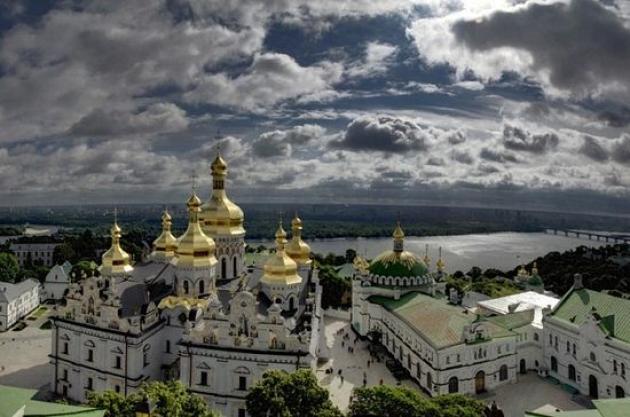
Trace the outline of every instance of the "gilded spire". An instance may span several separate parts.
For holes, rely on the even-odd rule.
[[[394,247],[394,252],[403,252],[403,247],[404,239],[405,235],[400,224],[400,221],[398,221],[393,233]]]
[[[430,266],[430,262],[431,260],[428,254],[429,250],[429,245],[427,244],[425,244],[425,255],[423,259],[423,261],[428,268]]]
[[[264,266],[264,273],[261,281],[266,284],[275,285],[281,284],[286,285],[296,284],[300,283],[302,279],[297,272],[297,263],[286,254],[285,247],[287,241],[286,237],[287,235],[282,226],[282,221],[281,219],[275,234],[276,246],[276,253],[270,256]]]
[[[167,209],[165,209],[162,215],[162,232],[153,243],[154,250],[152,255],[155,260],[168,260],[172,259],[177,248],[177,240],[171,232],[172,218]]]
[[[217,262],[215,255],[215,244],[213,239],[205,234],[200,226],[199,215],[201,205],[201,201],[194,190],[187,201],[189,216],[188,227],[182,236],[178,239],[176,252],[176,256],[173,260],[173,263],[178,266],[182,265],[192,267],[207,267],[215,265]]]
[[[309,245],[304,242],[301,237],[302,230],[303,228],[301,220],[296,213],[291,223],[292,229],[292,236],[290,241],[286,247],[287,254],[296,262],[301,265],[311,264],[310,253],[311,253]]]
[[[438,260],[436,263],[436,265],[438,272],[443,272],[446,265],[442,258],[442,248],[440,245],[439,249],[439,253]]]
[[[125,275],[129,274],[134,270],[130,263],[130,255],[121,248],[120,241],[122,231],[117,222],[117,210],[115,210],[114,217],[114,223],[111,229],[111,237],[112,241],[111,246],[102,256],[101,274],[104,276],[119,275]]]
[[[211,172],[213,180],[213,187],[211,196],[208,202],[203,205],[200,217],[204,231],[210,235],[244,235],[245,231],[243,227],[244,217],[243,211],[234,203],[229,199],[225,190],[225,185],[228,169],[226,161],[221,156],[219,151],[211,165]]]

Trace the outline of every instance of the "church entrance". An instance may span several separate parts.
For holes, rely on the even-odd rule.
[[[520,362],[520,372],[521,374],[525,374],[527,371],[526,367],[526,363],[525,359],[521,359]]]
[[[594,399],[598,399],[598,382],[596,377],[590,374],[589,379],[589,396]]]
[[[623,387],[617,385],[615,388],[615,397],[618,398],[624,398],[625,396],[625,392],[623,388]]]
[[[485,392],[485,373],[482,371],[480,371],[476,374],[475,379],[475,392],[478,394]]]

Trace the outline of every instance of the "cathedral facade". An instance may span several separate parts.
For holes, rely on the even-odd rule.
[[[260,379],[266,370],[312,368],[325,350],[320,284],[310,258],[310,247],[301,239],[302,221],[296,216],[292,222],[290,241],[280,222],[275,235],[275,249],[262,267],[245,265],[245,235],[243,211],[227,197],[225,187],[228,167],[220,155],[211,164],[213,187],[209,200],[204,204],[194,191],[187,202],[188,226],[182,236],[176,238],[171,231],[171,215],[165,211],[162,217],[162,232],[154,243],[150,262],[133,265],[128,254],[120,246],[121,228],[115,223],[111,231],[112,247],[103,254],[100,275],[72,284],[64,306],[52,317],[53,329],[50,361],[52,368],[51,389],[57,394],[76,401],[84,402],[91,391],[113,390],[127,395],[146,381],[178,379],[192,392],[199,394],[214,408],[226,416],[246,416],[245,398],[250,386]]]

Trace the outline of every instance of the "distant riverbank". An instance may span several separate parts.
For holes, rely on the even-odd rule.
[[[438,248],[442,246],[442,254],[449,272],[460,270],[465,272],[474,266],[478,266],[483,269],[490,268],[496,268],[502,270],[510,270],[522,263],[527,263],[538,257],[554,251],[562,252],[579,246],[600,247],[606,243],[591,240],[537,233],[502,232],[500,233],[418,237],[410,236],[405,239],[405,249],[424,257],[426,245],[429,245],[429,255],[433,268],[438,255]],[[347,249],[354,249],[359,254],[371,259],[383,251],[391,248],[392,240],[388,237],[382,238],[350,238],[316,239],[308,242],[314,252],[325,254],[329,253],[344,254]],[[252,247],[261,244],[268,246],[274,245],[272,241],[247,241]]]

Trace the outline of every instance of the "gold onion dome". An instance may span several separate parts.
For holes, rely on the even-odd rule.
[[[227,176],[227,163],[218,153],[211,165],[211,172],[213,179],[213,187],[212,194],[209,200],[202,208],[200,218],[205,232],[214,235],[241,235],[245,233],[243,226],[244,218],[243,210],[234,203],[228,197],[225,190],[225,180]]]
[[[162,231],[160,235],[154,240],[153,245],[155,251],[160,252],[174,253],[177,248],[177,240],[171,231],[172,219],[171,215],[169,214],[167,210],[164,210],[162,217]]]
[[[370,264],[368,269],[371,274],[379,276],[392,277],[414,277],[423,276],[428,273],[428,269],[425,263],[414,254],[408,251],[404,251],[404,233],[399,222],[398,222],[393,234],[393,250],[386,251],[377,256]]]
[[[199,215],[201,205],[201,201],[194,191],[187,202],[189,216],[189,220],[187,229],[177,241],[176,257],[173,259],[173,263],[178,266],[203,267],[211,266],[216,264],[217,260],[215,256],[215,243],[213,239],[205,234],[200,226]]]
[[[130,263],[130,255],[120,247],[121,229],[115,221],[111,229],[111,235],[112,241],[111,246],[102,256],[102,261],[101,274],[105,276],[112,275],[120,275],[132,273],[133,268]]]
[[[311,252],[310,246],[303,241],[301,237],[301,233],[303,228],[301,219],[296,214],[291,223],[292,227],[292,238],[286,246],[286,251],[289,256],[300,265],[310,264],[311,262],[310,256]]]
[[[285,246],[287,242],[286,233],[280,223],[275,235],[276,239],[276,253],[270,256],[264,266],[264,273],[261,279],[262,282],[273,285],[282,284],[286,285],[297,284],[302,280],[297,271],[297,264],[285,251]]]
[[[440,246],[439,250],[439,254],[438,259],[436,263],[436,267],[438,271],[439,272],[443,272],[444,268],[446,267],[446,263],[444,261],[442,257],[442,249]]]

